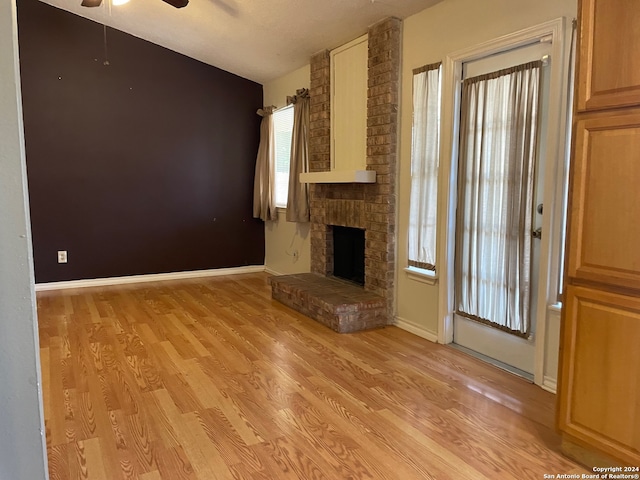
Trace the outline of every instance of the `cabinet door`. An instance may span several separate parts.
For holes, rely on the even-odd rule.
[[[640,7],[637,0],[583,0],[581,4],[580,17],[581,27],[577,106],[579,111],[599,109],[640,104],[640,68],[638,68],[638,52],[640,52]]]
[[[564,321],[562,377],[559,402],[559,426],[566,433],[632,465],[640,465],[640,299],[581,287],[568,286],[567,290]]]
[[[609,116],[594,115],[580,118],[575,125],[575,145],[572,184],[570,196],[570,224],[568,257],[568,273],[569,277],[640,290],[640,110],[633,110],[628,114]]]

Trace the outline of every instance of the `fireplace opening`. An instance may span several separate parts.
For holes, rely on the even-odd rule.
[[[347,227],[333,226],[334,264],[333,272],[334,276],[353,282],[360,285],[364,285],[365,281],[365,231],[362,229]]]

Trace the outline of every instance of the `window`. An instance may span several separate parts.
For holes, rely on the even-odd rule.
[[[286,208],[287,203],[290,165],[290,155],[294,113],[293,104],[273,112],[273,116],[275,143],[275,201],[276,207]]]
[[[439,145],[441,90],[441,64],[437,63],[414,70],[413,83],[413,121],[412,136],[410,213],[408,239],[408,267],[435,272],[436,264],[437,191],[438,187]]]

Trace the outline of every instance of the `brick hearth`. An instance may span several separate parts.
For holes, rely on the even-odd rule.
[[[273,298],[298,311],[316,320],[339,333],[346,333],[368,329],[386,325],[387,321],[385,302],[383,298],[346,281],[332,277],[328,277],[313,273],[287,275],[271,277],[272,293]]]
[[[342,299],[353,298],[351,312],[355,312],[362,303],[360,294],[366,294],[369,301],[383,302],[382,312],[373,316],[370,323],[358,321],[359,329],[373,328],[390,323],[394,312],[395,246],[396,228],[396,184],[401,21],[395,18],[388,18],[370,27],[368,35],[367,146],[366,168],[377,172],[376,184],[310,184],[311,235],[311,271],[317,276],[289,276],[296,286],[285,293],[278,290],[285,280],[279,281],[277,276],[272,281],[274,298],[292,296],[285,303],[333,328],[332,323],[321,320],[314,305],[325,300],[314,296],[314,292],[328,288],[343,288]],[[310,100],[310,172],[330,171],[330,122],[331,100],[329,51],[323,51],[311,57]],[[333,273],[333,229],[335,225],[365,229],[365,284],[363,288],[340,281],[330,287],[318,286],[316,277],[331,277]],[[306,288],[304,281],[311,282]],[[355,331],[349,327],[344,331]]]

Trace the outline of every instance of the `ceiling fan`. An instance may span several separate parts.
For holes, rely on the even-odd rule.
[[[161,0],[166,3],[176,8],[181,8],[186,6],[189,2],[189,0]],[[102,0],[83,0],[81,5],[85,7],[96,7],[101,6]]]

